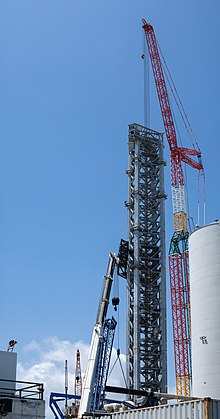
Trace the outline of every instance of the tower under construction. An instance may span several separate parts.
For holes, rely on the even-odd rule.
[[[156,392],[167,392],[167,348],[166,325],[166,278],[165,255],[165,209],[164,176],[163,138],[162,134],[137,124],[131,124],[129,128],[128,140],[129,150],[128,184],[129,194],[126,204],[128,209],[129,227],[129,249],[127,287],[127,384],[130,389],[152,390]]]

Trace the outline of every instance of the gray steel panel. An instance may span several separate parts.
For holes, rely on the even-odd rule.
[[[0,395],[13,395],[14,393],[16,377],[17,359],[17,353],[13,352],[0,351],[0,379],[12,380],[14,382],[6,381],[0,381]]]
[[[99,419],[109,419],[110,417],[113,419],[220,419],[220,400],[203,399],[201,400],[197,400],[186,402],[160,406],[156,407],[150,408],[139,409],[131,411],[124,411],[100,417],[99,415]],[[96,417],[93,415],[93,419]]]

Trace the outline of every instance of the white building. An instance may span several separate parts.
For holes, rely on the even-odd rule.
[[[9,419],[19,419],[23,418],[30,419],[45,419],[45,403],[43,399],[43,383],[35,383],[19,381],[16,381],[17,355],[15,352],[0,351],[0,417],[5,416]]]

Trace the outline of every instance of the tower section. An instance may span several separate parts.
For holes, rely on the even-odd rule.
[[[162,134],[137,124],[130,124],[129,128],[128,141],[129,150],[128,185],[128,200],[126,204],[128,209],[129,239],[129,249],[127,287],[127,384],[130,389],[152,390],[158,392],[167,392],[167,348],[166,325],[166,278],[165,255],[165,208],[164,177],[163,138]]]

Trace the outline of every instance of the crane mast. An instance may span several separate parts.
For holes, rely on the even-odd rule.
[[[178,146],[176,132],[167,90],[163,70],[153,26],[142,19],[145,34],[147,43],[162,116],[166,135],[170,150],[170,170],[174,224],[174,233],[170,243],[169,258],[170,284],[171,292],[172,316],[174,343],[174,350],[176,377],[176,389],[178,395],[190,395],[191,358],[190,341],[190,287],[189,274],[188,251],[188,235],[189,237],[185,195],[184,179],[182,167],[182,162],[198,170],[202,170],[201,157],[201,151]],[[193,160],[191,156],[198,156],[198,162]]]

